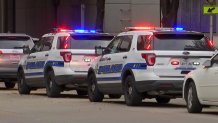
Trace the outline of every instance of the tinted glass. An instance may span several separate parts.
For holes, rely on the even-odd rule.
[[[52,36],[50,37],[45,37],[41,38],[37,43],[36,42],[33,48],[31,50],[32,53],[37,52],[43,51],[47,51],[51,49],[53,40],[55,38]]]
[[[133,36],[123,36],[122,39],[122,41],[119,48],[119,52],[128,52],[130,49]]]
[[[156,34],[154,40],[154,50],[181,50],[198,51],[213,51],[214,49],[213,47],[209,46],[208,39],[202,34],[203,35],[189,34]]]
[[[122,37],[116,37],[107,47],[106,51],[104,52],[107,54],[113,53],[117,53],[118,51],[118,47],[122,40]]]
[[[32,48],[34,44],[33,43],[30,38],[31,37],[19,36],[0,36],[0,49],[18,49],[22,48],[21,49],[25,46],[29,46],[30,50]]]
[[[137,50],[151,50],[152,46],[152,44],[153,36],[151,35],[142,35],[138,37],[137,42]]]
[[[106,47],[110,42],[113,38],[113,36],[108,36],[104,35],[106,36],[98,35],[72,35],[72,36],[68,38],[64,37],[59,37],[59,39],[57,47],[59,49],[64,49],[64,48],[66,44],[66,43],[70,45],[70,49],[93,49],[96,47],[94,46],[99,46]]]

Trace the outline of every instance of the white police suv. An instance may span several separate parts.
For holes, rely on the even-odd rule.
[[[112,97],[120,97],[120,95],[124,94],[126,104],[131,106],[140,104],[143,98],[156,98],[158,103],[168,103],[173,98],[182,97],[182,89],[184,76],[201,65],[206,60],[212,56],[214,52],[213,41],[209,40],[204,34],[197,32],[189,31],[185,31],[181,28],[169,29],[171,28],[162,28],[140,27],[126,28],[129,30],[118,34],[106,48],[100,47],[96,47],[96,54],[100,55],[96,61],[88,71],[88,90],[89,100],[92,102],[99,102],[103,100],[104,94],[108,94]]]
[[[42,37],[35,45],[31,50],[30,54],[26,57],[21,60],[19,64],[18,73],[18,90],[20,94],[29,94],[31,90],[42,88],[46,87],[46,92],[49,97],[55,97],[59,96],[61,91],[72,89],[76,89],[79,96],[80,95],[87,95],[87,72],[91,64],[96,58],[94,49],[96,45],[99,46],[107,46],[113,38],[114,36],[104,33],[97,33],[93,30],[74,30],[56,29],[55,32],[43,35]]]

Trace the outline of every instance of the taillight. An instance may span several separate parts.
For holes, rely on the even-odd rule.
[[[179,61],[171,61],[171,64],[174,65],[179,65]]]
[[[209,46],[213,48],[214,47],[214,43],[213,40],[209,40],[208,43]]]
[[[65,63],[66,62],[70,62],[72,58],[72,53],[70,52],[60,52],[60,54],[63,58]]]
[[[3,53],[0,49],[0,55],[3,54]]]
[[[141,54],[142,58],[146,59],[145,60],[147,65],[149,66],[153,66],[155,63],[156,59],[156,55],[153,53],[143,53]]]

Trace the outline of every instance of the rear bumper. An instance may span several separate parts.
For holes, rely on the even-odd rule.
[[[17,72],[0,72],[0,80],[8,79],[13,80],[17,80]]]
[[[139,92],[152,92],[150,93],[154,92],[153,95],[158,95],[162,94],[165,95],[169,95],[182,96],[182,94],[183,82],[185,81],[181,80],[151,80],[147,81],[137,81],[135,85],[135,86]]]
[[[82,74],[78,75],[78,74],[76,75],[63,75],[55,76],[55,79],[58,85],[74,85],[83,86],[87,86],[87,74]]]

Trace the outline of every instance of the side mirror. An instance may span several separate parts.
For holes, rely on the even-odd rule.
[[[32,38],[32,39],[35,45],[37,42],[39,42],[39,39],[37,38]]]
[[[100,46],[96,46],[95,49],[95,55],[100,56],[98,55],[103,55],[104,51],[104,48]]]
[[[30,46],[24,46],[23,49],[23,53],[26,54],[30,54],[31,52],[30,48],[28,47]]]
[[[203,64],[204,67],[207,68],[211,67],[212,65],[212,64],[211,60],[206,60]]]

